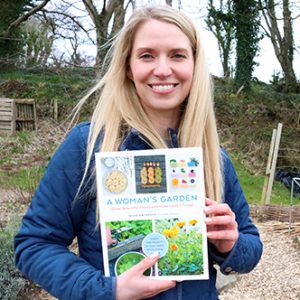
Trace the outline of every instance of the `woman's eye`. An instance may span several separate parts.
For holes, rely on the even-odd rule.
[[[174,58],[181,59],[182,58],[186,58],[186,55],[180,53],[176,53],[175,55],[174,53]]]
[[[150,59],[154,57],[150,54],[148,53],[147,53],[140,55],[140,58],[143,59]]]

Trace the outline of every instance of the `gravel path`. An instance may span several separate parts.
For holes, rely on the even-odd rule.
[[[271,229],[272,222],[258,224],[264,246],[264,250],[262,258],[258,265],[251,273],[243,275],[239,275],[237,283],[231,288],[221,293],[220,300],[231,300],[235,299],[256,300],[277,300],[300,299],[300,245],[295,242],[295,236],[291,236],[287,233],[277,232]]]
[[[274,222],[265,222],[258,224],[264,246],[264,250],[262,258],[257,267],[251,273],[243,275],[238,275],[238,281],[231,287],[220,294],[220,300],[234,300],[238,299],[253,300],[279,300],[300,299],[300,245],[295,242],[295,235],[290,235],[281,231],[273,231]],[[0,228],[10,222],[13,215],[22,215],[28,205],[28,195],[25,195],[15,190],[6,190],[0,189]],[[37,293],[34,289],[34,299],[53,300],[55,299],[44,291]]]
[[[295,236],[291,236],[274,231],[271,228],[272,222],[258,224],[264,246],[264,250],[262,258],[258,265],[250,274],[238,275],[238,281],[234,286],[221,293],[219,297],[220,300],[281,300],[300,299],[300,246],[295,241]],[[55,300],[56,298],[51,297],[43,290],[38,299],[49,300]]]

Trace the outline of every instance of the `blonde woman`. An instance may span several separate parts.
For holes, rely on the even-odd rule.
[[[212,85],[198,32],[190,19],[172,8],[159,6],[136,10],[115,40],[111,54],[110,65],[104,77],[90,93],[100,89],[101,94],[90,123],[80,124],[73,129],[52,159],[23,220],[20,230],[15,239],[16,261],[18,268],[34,281],[60,299],[118,299],[131,300],[147,298],[158,299],[217,299],[216,272],[212,263],[218,263],[222,272],[226,274],[233,272],[248,272],[254,268],[261,256],[262,248],[258,232],[249,217],[249,209],[230,160],[224,150],[220,150],[213,107]],[[96,222],[96,194],[94,186],[94,151],[118,151],[173,147],[189,147],[200,146],[204,149],[205,183],[207,196],[205,212],[209,245],[209,280],[176,282],[154,280],[142,274],[159,259],[156,255],[147,257],[140,263],[118,277],[104,277],[100,232]],[[76,256],[69,251],[68,247],[77,235],[80,255]]]

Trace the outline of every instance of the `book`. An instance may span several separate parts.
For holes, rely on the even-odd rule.
[[[104,267],[105,276],[118,276],[145,257],[157,252],[159,253],[159,259],[155,266],[143,273],[158,279],[179,280],[195,280],[208,279],[208,264],[207,241],[205,218],[203,210],[205,205],[205,195],[202,148],[195,147],[193,148],[179,148],[116,152],[100,152],[95,154],[96,164],[97,195],[101,230]]]

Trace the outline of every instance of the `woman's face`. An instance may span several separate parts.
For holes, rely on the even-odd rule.
[[[130,58],[130,64],[129,77],[134,82],[136,89],[138,95],[144,108],[148,115],[158,115],[162,113],[165,115],[179,116],[180,106],[190,92],[193,77],[194,67],[194,58],[190,42],[187,36],[176,26],[170,23],[152,19],[142,24],[141,24],[136,33],[133,43],[132,52]]]

